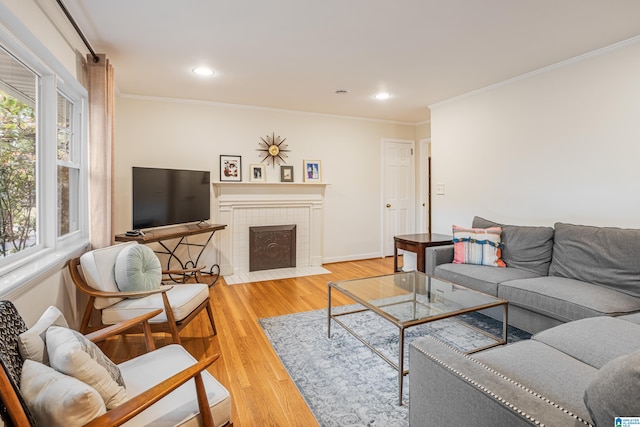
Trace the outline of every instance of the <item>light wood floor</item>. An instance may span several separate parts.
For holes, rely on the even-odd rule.
[[[193,356],[199,359],[206,355],[220,353],[221,357],[209,370],[230,392],[233,404],[232,419],[235,427],[260,426],[313,426],[318,424],[269,343],[258,321],[262,318],[312,310],[327,308],[327,282],[332,281],[389,274],[393,273],[393,257],[388,258],[329,264],[323,265],[331,274],[245,284],[227,285],[222,278],[210,288],[211,298],[218,335],[213,336],[204,312],[190,325],[181,332],[182,343]],[[118,363],[142,353],[144,348],[143,337],[136,335],[114,338],[102,346],[106,354]],[[332,296],[334,305],[353,303],[349,299],[335,292]],[[156,334],[157,347],[171,343],[168,335]]]

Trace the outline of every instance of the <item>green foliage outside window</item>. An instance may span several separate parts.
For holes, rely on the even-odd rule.
[[[33,108],[0,90],[0,248],[0,259],[37,244],[36,229],[36,123],[35,112]]]

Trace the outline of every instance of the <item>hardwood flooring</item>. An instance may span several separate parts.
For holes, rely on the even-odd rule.
[[[235,427],[260,426],[315,426],[317,422],[264,334],[257,319],[305,311],[327,308],[327,282],[388,274],[393,273],[393,257],[329,264],[324,265],[332,274],[232,285],[227,285],[222,277],[210,290],[212,305],[218,334],[214,337],[204,312],[180,333],[182,343],[196,359],[219,352],[221,356],[209,370],[230,392],[233,404],[232,417]],[[112,339],[102,346],[106,354],[118,363],[142,353],[144,349],[144,343],[141,335],[129,335]],[[337,305],[353,303],[346,297],[334,291],[332,304]],[[155,334],[157,347],[171,343],[170,335],[166,334]]]

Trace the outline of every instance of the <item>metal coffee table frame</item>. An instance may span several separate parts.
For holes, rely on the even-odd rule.
[[[411,327],[443,319],[450,318],[463,314],[499,306],[503,306],[503,324],[502,339],[463,322],[463,325],[475,330],[497,342],[466,352],[469,354],[497,346],[506,344],[508,339],[508,301],[465,288],[459,285],[429,276],[418,271],[412,272],[335,282],[328,282],[328,303],[327,320],[328,338],[331,338],[331,319],[347,331],[395,369],[398,373],[399,405],[402,406],[403,388],[403,377],[409,373],[408,369],[404,369],[404,350],[405,330]],[[416,284],[418,279],[414,279],[414,284],[411,301],[391,302],[387,304],[376,305],[357,295],[341,287],[341,284],[352,283],[358,281],[377,280],[411,274],[422,275],[429,284],[426,292],[431,293],[431,280],[435,280],[466,291],[486,296],[495,300],[495,301],[477,305],[471,305],[454,310],[406,321],[401,321],[388,312],[383,308],[409,302],[413,303],[415,310],[420,305],[427,307],[431,310],[435,309],[430,304],[417,300]],[[337,317],[363,312],[372,311],[396,326],[399,332],[399,347],[397,363],[392,360],[370,344],[355,331]],[[332,313],[332,288],[343,294],[365,308],[344,312]]]

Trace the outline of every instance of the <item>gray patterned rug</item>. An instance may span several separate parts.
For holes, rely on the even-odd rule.
[[[403,427],[408,426],[409,378],[405,376],[403,406],[398,406],[398,393],[397,372],[384,361],[337,324],[332,322],[331,339],[327,337],[327,309],[261,319],[259,320],[271,344],[321,426],[368,426]],[[470,323],[479,328],[501,336],[502,323],[483,315],[474,313],[418,326],[406,331],[405,346],[419,336],[432,335],[464,351],[484,346],[492,342],[486,336],[463,325],[460,320]],[[393,325],[371,312],[365,312],[342,317],[341,319],[392,360],[397,360],[398,349],[398,331]],[[518,329],[509,327],[509,342],[530,338],[529,334]],[[404,355],[408,361],[408,349]],[[405,360],[405,367],[409,366]]]

